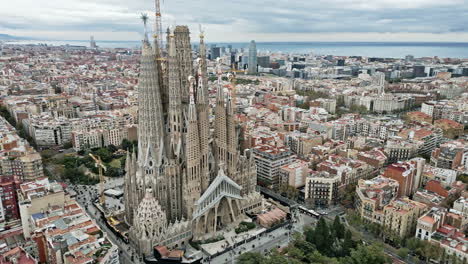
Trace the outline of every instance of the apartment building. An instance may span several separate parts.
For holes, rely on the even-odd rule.
[[[17,196],[17,191],[21,182],[18,177],[10,176],[6,176],[4,175],[0,177],[0,223],[19,219],[20,217]]]
[[[290,150],[285,147],[280,147],[268,145],[261,145],[253,148],[254,157],[257,167],[257,175],[259,184],[271,188],[279,186],[280,182],[279,172],[281,167],[288,164],[292,163],[294,159],[294,155]]]
[[[300,160],[295,160],[294,162],[285,165],[280,168],[279,173],[280,180],[282,185],[288,185],[297,188],[303,187],[310,172],[310,170],[308,167],[308,163],[304,161]]]
[[[413,231],[416,227],[419,217],[423,214],[428,210],[428,206],[422,203],[410,200],[409,198],[399,198],[390,202],[384,209],[384,222],[383,227],[392,232],[402,238],[413,236]]]
[[[443,136],[442,134],[442,130],[437,128],[432,131],[427,129],[420,128],[416,129],[414,127],[410,129],[406,129],[401,131],[398,135],[406,140],[423,142],[418,151],[418,155],[430,155],[433,150],[438,147],[441,141]]]
[[[432,151],[430,160],[430,164],[435,167],[455,170],[463,166],[462,162],[466,146],[465,142],[462,140],[455,141],[450,141],[443,144],[438,148]]]
[[[463,232],[466,227],[467,218],[465,217],[459,212],[452,210],[447,211],[447,209],[434,207],[418,219],[416,230],[415,237],[419,239],[428,241],[439,246],[444,250],[446,255],[451,256],[455,256],[462,261],[466,261],[468,258],[468,253],[467,249],[468,243],[468,239]]]
[[[457,171],[449,169],[439,168],[428,165],[425,165],[423,175],[422,182],[421,186],[425,186],[427,182],[431,180],[435,180],[439,182],[444,186],[447,187],[452,185],[456,180],[457,175]]]
[[[398,197],[411,196],[420,185],[421,178],[417,176],[422,174],[422,167],[419,172],[417,166],[414,162],[399,162],[389,165],[385,170],[383,176],[389,178],[396,180],[399,184],[399,188]]]
[[[310,205],[314,207],[327,207],[335,204],[338,202],[339,194],[339,187],[341,183],[341,177],[335,174],[331,174],[325,171],[321,171],[319,172],[311,172],[306,180],[305,191],[305,202]]]
[[[118,247],[112,243],[91,218],[87,215],[82,207],[74,200],[68,200],[60,206],[54,207],[43,213],[34,214],[31,220],[32,230],[34,234],[32,239],[36,242],[38,249],[40,263],[92,263],[115,264],[119,263],[119,258]]]
[[[384,217],[383,211],[384,207],[397,197],[399,185],[397,181],[392,179],[381,176],[378,176],[372,179],[366,180],[360,179],[356,188],[356,196],[355,207],[357,212],[364,220],[383,225]]]
[[[25,238],[30,238],[33,232],[33,228],[31,224],[36,214],[42,214],[54,208],[63,206],[63,204],[70,198],[65,193],[62,186],[56,182],[50,182],[48,178],[42,178],[34,181],[22,183],[18,191],[18,198],[19,208],[23,230],[23,234]]]
[[[412,142],[404,140],[396,139],[389,139],[386,144],[384,151],[387,156],[387,164],[395,163],[399,161],[405,161],[410,159],[414,157],[418,154],[419,148],[420,150],[424,142]]]
[[[42,158],[39,153],[35,152],[29,152],[24,153],[14,153],[10,152],[8,156],[0,157],[0,174],[8,176],[18,176],[21,181],[29,181],[43,177],[44,177],[44,173],[43,169]]]

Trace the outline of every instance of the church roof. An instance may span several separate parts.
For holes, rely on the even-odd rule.
[[[236,199],[243,199],[240,195],[241,187],[230,178],[226,176],[223,169],[220,169],[217,176],[200,198],[195,204],[197,206],[197,210],[193,213],[193,218],[197,218],[209,209],[218,202],[224,197],[228,197]],[[229,192],[228,188],[232,188]],[[212,196],[215,195],[215,197]]]

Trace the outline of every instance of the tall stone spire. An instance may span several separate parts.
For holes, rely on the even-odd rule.
[[[201,104],[208,105],[208,76],[207,72],[206,53],[206,49],[204,41],[204,32],[200,29],[200,35],[199,56],[199,73],[198,71],[199,76],[201,75],[202,79],[201,77],[202,82],[197,89],[197,99],[197,104]],[[200,87],[203,89],[198,89]]]
[[[139,86],[138,90],[139,94],[138,99],[139,110],[138,114],[139,124],[138,128],[139,146],[138,165],[139,169],[136,181],[138,188],[139,197],[137,202],[139,203],[143,197],[146,188],[152,188],[156,191],[165,186],[157,186],[160,188],[153,188],[156,182],[157,175],[163,160],[163,147],[164,132],[163,111],[161,101],[158,72],[154,53],[147,38],[143,43],[142,48],[140,71]],[[163,201],[159,202],[164,205]]]
[[[233,79],[235,78],[233,74],[228,74],[228,79],[232,82],[230,93],[228,97],[228,101],[226,105],[227,109],[226,121],[227,135],[227,163],[226,165],[228,173],[227,174],[236,181],[238,180],[234,175],[237,170],[238,152],[238,144],[237,123],[235,117],[235,106],[234,104],[235,100],[234,96],[235,96],[233,89],[235,89],[234,84],[235,80]]]
[[[227,165],[227,142],[226,119],[226,113],[225,102],[224,87],[222,87],[221,82],[222,77],[221,62],[219,57],[217,61],[218,87],[216,100],[215,115],[215,154],[216,164],[220,165],[221,164]]]
[[[130,153],[128,149],[127,150],[126,160],[125,167],[125,171],[126,171],[124,183],[124,194],[125,216],[125,221],[131,225],[133,222],[133,207],[130,205],[134,202],[130,194],[131,193],[132,179],[133,170],[132,169],[133,166],[132,161],[130,157]]]
[[[195,77],[190,76],[189,80],[190,100],[188,111],[187,122],[186,149],[187,168],[186,169],[185,178],[183,182],[185,187],[183,196],[185,213],[184,214],[187,218],[192,216],[194,204],[200,197],[201,193],[201,176],[200,151],[197,115],[194,99],[193,90],[195,83]]]
[[[190,39],[190,32],[187,26],[176,26],[174,31],[176,48],[177,59],[178,63],[180,76],[181,90],[182,102],[188,105],[189,101],[189,89],[188,78],[193,75],[193,66],[191,46]]]
[[[168,146],[170,149],[170,158],[179,157],[181,153],[182,144],[183,120],[182,112],[181,89],[180,79],[179,77],[175,43],[174,34],[170,34],[168,50],[169,82],[169,104],[168,113],[167,128],[170,140],[170,146]]]
[[[124,184],[124,192],[125,214],[125,220],[130,226],[133,222],[134,216],[134,211],[139,202],[140,195],[137,189],[137,160],[136,156],[135,149],[133,149],[131,155],[129,150],[127,150],[126,164],[125,169],[126,172]]]
[[[208,91],[205,85],[207,85],[206,70],[206,60],[204,52],[199,54],[201,56],[198,60],[198,76],[197,99],[198,125],[199,130],[200,142],[200,152],[201,156],[200,160],[201,166],[201,187],[203,192],[208,188],[210,180],[209,173],[209,156],[210,152],[209,143],[210,130],[209,123],[209,109],[208,100]],[[200,43],[201,49],[204,49],[203,40],[203,35],[201,35],[201,39]]]
[[[144,164],[147,160],[147,155],[149,150],[153,152],[149,154],[155,155],[159,146],[160,141],[163,136],[163,123],[161,101],[158,78],[158,72],[156,68],[155,58],[149,42],[147,40],[143,42],[141,61],[139,84],[138,92],[139,92],[138,100],[139,108],[139,134],[139,149],[143,155],[139,155],[139,163]]]

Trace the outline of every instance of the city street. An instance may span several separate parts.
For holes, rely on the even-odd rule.
[[[209,256],[204,257],[206,263],[220,264],[225,263],[234,263],[238,256],[243,253],[250,252],[258,252],[264,254],[269,253],[271,249],[284,247],[288,245],[294,232],[302,232],[304,227],[310,225],[316,224],[317,220],[316,218],[303,214],[297,213],[297,217],[292,220],[296,222],[292,224],[292,230],[289,230],[288,226],[283,227],[273,231],[269,233],[265,233],[257,238],[251,241],[239,246],[233,250],[216,257],[209,260]]]
[[[106,233],[108,238],[116,245],[119,247],[120,259],[121,263],[125,264],[138,263],[143,263],[142,261],[137,259],[137,254],[130,245],[125,243],[122,239],[114,235],[114,234],[106,225],[103,221],[101,217],[101,213],[97,210],[93,204],[93,202],[98,196],[98,191],[99,185],[95,186],[88,186],[79,185],[75,186],[69,186],[77,192],[76,200],[85,208],[89,216],[98,224],[102,231]],[[120,178],[116,178],[117,181],[106,182],[106,187],[115,187],[118,183]],[[132,262],[132,256],[134,257]],[[123,182],[123,179],[120,181]]]
[[[225,253],[209,260],[209,256],[204,257],[206,263],[220,264],[227,263],[235,263],[235,261],[240,254],[253,251],[263,253],[269,252],[272,248],[285,247],[289,242],[290,237],[289,232],[286,226],[269,233],[266,233],[251,241],[239,246],[231,251]]]

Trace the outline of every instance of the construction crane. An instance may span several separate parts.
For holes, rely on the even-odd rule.
[[[100,181],[100,202],[101,206],[105,207],[105,203],[104,186],[104,181],[103,170],[106,171],[107,169],[103,164],[103,163],[100,157],[96,158],[93,154],[89,153],[89,155],[95,162],[95,166],[98,168]]]
[[[244,73],[247,71],[243,70],[237,70],[234,63],[233,63],[231,67],[231,74],[228,74],[228,78],[230,82],[231,80],[231,94],[233,105],[236,106],[236,74],[241,72]]]
[[[236,105],[236,74],[241,72],[245,73],[247,71],[243,70],[237,70],[234,63],[231,65],[231,69],[227,71],[222,71],[221,63],[221,59],[217,57],[217,65],[216,69],[218,77],[218,84],[220,85],[221,80],[222,76],[223,73],[227,73],[227,77],[231,84],[230,88],[231,96],[232,103],[235,108]]]
[[[162,38],[163,40],[162,26],[161,7],[161,5],[160,0],[155,0],[155,21],[154,38],[154,42],[158,45],[159,49],[157,52],[158,58],[156,59],[161,59],[163,55],[162,50],[163,52],[163,43]]]

